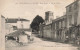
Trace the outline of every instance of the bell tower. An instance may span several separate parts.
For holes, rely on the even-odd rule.
[[[49,11],[45,12],[45,21],[48,22],[52,21],[54,19],[53,12]]]

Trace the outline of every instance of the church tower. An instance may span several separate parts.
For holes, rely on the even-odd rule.
[[[45,22],[50,22],[54,19],[53,12],[49,11],[48,11],[46,12],[45,13]]]

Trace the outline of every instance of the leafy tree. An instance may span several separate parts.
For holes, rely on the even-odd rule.
[[[44,21],[44,20],[41,16],[37,15],[33,20],[30,26],[33,30],[39,31],[39,27],[40,23],[43,23]]]

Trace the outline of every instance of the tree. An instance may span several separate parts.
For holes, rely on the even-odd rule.
[[[39,31],[39,27],[40,23],[43,23],[44,21],[44,20],[41,16],[37,15],[33,20],[30,26],[33,30]]]

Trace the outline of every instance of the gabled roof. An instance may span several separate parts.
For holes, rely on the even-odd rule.
[[[66,6],[66,8],[71,5],[75,3],[76,2],[80,1],[80,0],[77,0],[73,2]]]
[[[12,18],[8,18],[4,20],[6,20],[6,23],[17,23],[17,21],[29,21],[29,20],[21,18],[22,19]]]
[[[6,18],[2,15],[1,16],[2,18]]]

